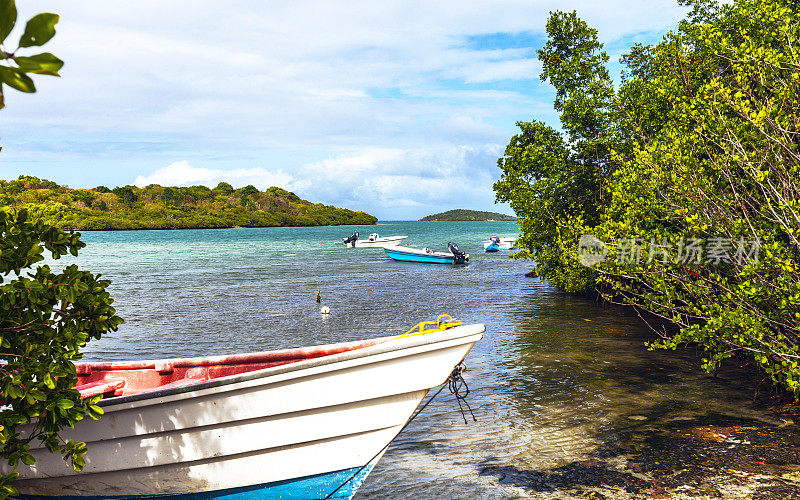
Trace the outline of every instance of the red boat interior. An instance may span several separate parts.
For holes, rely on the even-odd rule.
[[[341,353],[359,349],[387,341],[390,337],[354,342],[286,350],[221,356],[141,361],[85,363],[76,364],[78,383],[76,387],[81,393],[82,399],[102,394],[104,398],[129,395],[165,389],[182,387],[224,377]]]

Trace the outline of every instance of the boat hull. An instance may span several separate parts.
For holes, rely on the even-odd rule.
[[[371,471],[374,465],[363,468],[354,468],[306,477],[276,482],[215,491],[168,496],[169,500],[198,499],[230,500],[267,499],[309,499],[326,498],[329,493],[342,484],[347,484],[327,498],[336,499],[348,499],[352,497]],[[138,496],[115,496],[111,495],[83,496],[66,495],[57,497],[63,500],[77,500],[127,498],[165,498],[161,496],[146,495]],[[43,499],[56,498],[52,496],[24,495],[19,498],[32,499]]]
[[[468,253],[464,258],[456,260],[452,254],[441,252],[434,252],[428,253],[424,251],[415,249],[408,249],[401,247],[390,247],[383,247],[386,255],[395,260],[399,261],[423,263],[434,264],[466,264],[469,260]]]
[[[358,248],[363,247],[383,247],[391,245],[396,245],[407,238],[407,236],[395,236],[391,237],[383,237],[376,240],[357,240],[353,242],[347,244],[345,246]]]
[[[32,467],[20,466],[21,479],[13,484],[26,497],[123,498],[190,495],[196,498],[323,498],[347,481],[333,498],[350,498],[431,387],[440,385],[482,335],[483,325],[469,325],[431,334],[393,339],[360,349],[228,377],[193,386],[103,400],[105,415],[100,421],[82,421],[63,433],[64,438],[87,441],[88,451],[84,471],[76,474],[64,461],[41,448],[31,450],[38,462]]]
[[[496,244],[490,240],[483,241],[483,244],[486,251],[510,250],[514,247],[516,240],[515,238],[504,237],[500,239],[500,243]],[[489,248],[493,246],[497,246],[497,250],[490,250]]]

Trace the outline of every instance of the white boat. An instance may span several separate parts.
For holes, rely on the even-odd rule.
[[[509,237],[500,237],[498,247],[499,250],[509,250],[513,248],[517,238]],[[493,239],[483,241],[483,245],[485,250],[494,244]]]
[[[484,333],[484,325],[456,326],[440,318],[442,331],[434,325],[434,331],[315,347],[228,356],[114,363],[79,363],[79,389],[85,396],[104,393],[100,403],[106,414],[98,421],[84,419],[62,433],[63,438],[85,441],[88,446],[84,471],[77,474],[59,457],[33,443],[34,466],[19,465],[20,479],[13,483],[23,497],[114,498],[135,498],[168,495],[172,498],[351,498],[430,389],[443,383]],[[0,470],[4,475],[11,471],[3,460]]]
[[[358,238],[358,233],[356,232],[349,237],[344,239],[344,242],[347,247],[384,247],[388,245],[397,245],[402,241],[408,238],[408,236],[399,236],[379,237],[378,233],[371,233],[368,239],[364,240]]]

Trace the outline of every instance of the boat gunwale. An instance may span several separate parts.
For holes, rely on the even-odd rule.
[[[442,331],[406,337],[391,336],[366,339],[359,342],[379,341],[365,347],[266,368],[238,374],[221,377],[185,386],[145,391],[130,395],[105,398],[99,401],[98,406],[107,407],[166,397],[180,394],[225,386],[292,372],[360,358],[432,344],[450,341],[485,333],[485,324],[469,324]],[[351,341],[337,344],[330,344],[322,347],[334,346],[352,343]]]

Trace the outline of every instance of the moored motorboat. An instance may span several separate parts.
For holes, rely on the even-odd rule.
[[[352,235],[344,239],[344,242],[347,247],[383,247],[389,245],[396,245],[407,238],[407,236],[399,236],[379,237],[378,233],[371,233],[366,240],[359,239],[359,233],[355,231]]]
[[[495,245],[494,239],[497,238],[500,240],[497,243],[498,250],[509,250],[513,248],[517,238],[509,237],[500,237],[494,236],[487,240],[483,241],[484,249],[487,251],[495,251],[493,250],[489,250],[489,247]]]
[[[427,263],[450,264],[467,264],[469,261],[469,254],[461,251],[455,243],[451,242],[448,245],[449,252],[442,252],[433,250],[428,248],[422,249],[418,249],[400,246],[390,246],[384,247],[384,251],[391,259],[401,261]]]
[[[216,357],[104,363],[78,364],[79,384],[76,388],[86,397],[103,394],[100,404],[106,413],[98,422],[87,419],[62,432],[62,438],[86,441],[88,449],[84,471],[76,474],[61,458],[34,441],[31,452],[37,460],[33,466],[19,465],[20,479],[13,484],[23,497],[128,498],[163,496],[178,498],[351,498],[430,388],[444,383],[454,366],[458,365],[484,333],[484,325],[464,325],[440,317],[431,330],[410,331],[403,335],[314,347]],[[11,472],[4,462],[0,469],[3,474]]]

